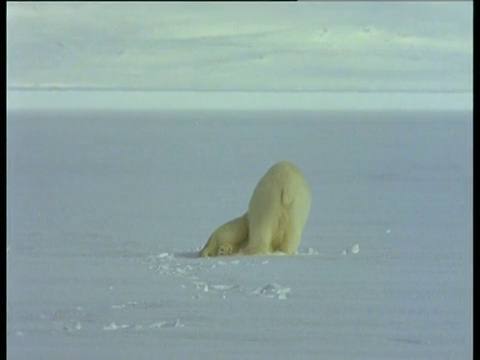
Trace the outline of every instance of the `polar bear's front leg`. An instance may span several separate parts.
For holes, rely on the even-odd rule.
[[[227,244],[225,244],[220,246],[219,246],[217,254],[219,256],[225,256],[232,255],[234,251],[232,246]]]
[[[227,256],[237,254],[242,247],[244,247],[248,239],[248,221],[245,215],[234,219],[221,226],[213,232],[206,244],[199,254],[200,257]]]

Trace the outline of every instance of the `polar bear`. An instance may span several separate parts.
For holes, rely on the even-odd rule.
[[[254,190],[249,203],[248,210],[245,214],[226,223],[213,232],[206,244],[200,252],[198,257],[206,257],[236,255],[265,255],[277,253],[291,255],[296,253],[301,240],[302,232],[309,214],[311,203],[311,190],[299,169],[291,163],[286,161],[282,161],[273,165],[260,180]]]

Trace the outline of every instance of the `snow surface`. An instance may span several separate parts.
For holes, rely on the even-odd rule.
[[[7,354],[9,359],[446,359],[472,359],[472,121],[471,112],[361,112],[95,112],[16,111],[7,113]],[[196,258],[197,252],[217,226],[245,211],[253,187],[270,165],[285,158],[300,166],[312,190],[312,209],[297,256]]]

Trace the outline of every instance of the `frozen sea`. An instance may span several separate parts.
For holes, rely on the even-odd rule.
[[[472,175],[473,132],[471,112],[438,112],[176,111],[93,111],[18,110],[7,113],[7,359],[472,359],[473,254]],[[297,256],[195,258],[214,228],[244,212],[257,181],[273,163],[286,159],[298,165],[312,188],[312,207]]]

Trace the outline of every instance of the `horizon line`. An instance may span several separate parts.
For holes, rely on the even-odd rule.
[[[102,92],[113,91],[138,92],[178,92],[209,93],[219,92],[242,93],[246,92],[263,93],[382,93],[427,93],[460,94],[465,94],[472,93],[474,90],[462,90],[414,89],[326,89],[191,89],[177,88],[171,89],[148,87],[106,87],[84,86],[58,86],[54,85],[38,86],[30,86],[14,85],[12,86],[7,86],[6,90],[21,91],[98,91]]]

